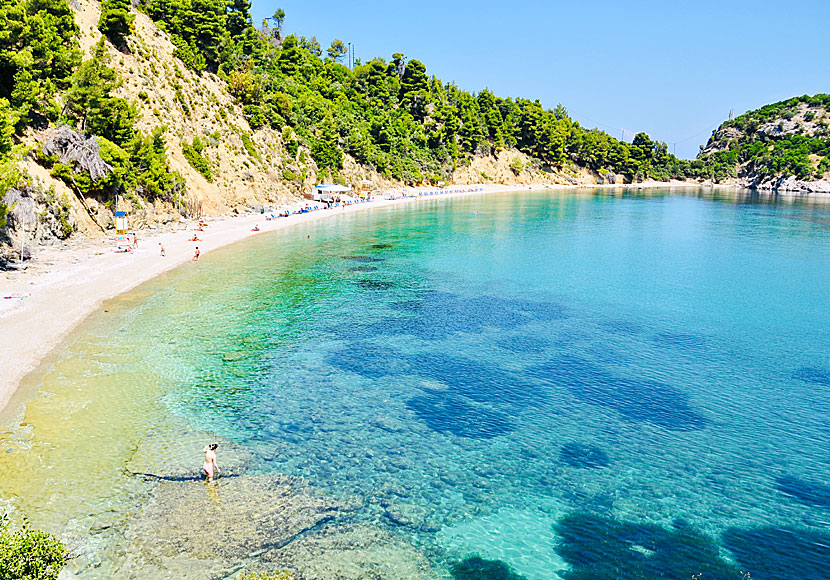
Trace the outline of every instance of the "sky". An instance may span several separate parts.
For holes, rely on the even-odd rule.
[[[629,142],[635,133],[644,130],[682,158],[693,158],[717,126],[734,110],[735,115],[787,98],[805,94],[830,93],[830,0],[749,1],[741,0],[667,0],[653,1],[595,0],[495,2],[491,0],[422,0],[414,2],[273,0],[251,0],[255,25],[281,7],[286,12],[285,33],[316,37],[325,50],[335,38],[354,44],[355,56],[365,62],[378,56],[389,60],[395,51],[425,63],[428,73],[473,93],[487,87],[498,96],[537,99],[549,109],[561,102],[584,127],[597,127]]]

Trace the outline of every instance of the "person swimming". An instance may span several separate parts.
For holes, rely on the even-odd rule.
[[[208,482],[213,481],[214,473],[221,474],[221,469],[218,467],[216,455],[216,450],[219,444],[213,443],[204,447],[203,451],[205,454],[205,461],[203,465],[203,471],[205,472]]]

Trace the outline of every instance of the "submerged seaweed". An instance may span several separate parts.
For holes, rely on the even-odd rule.
[[[438,432],[447,432],[460,437],[479,439],[488,439],[507,434],[513,430],[514,426],[507,415],[480,405],[470,403],[463,398],[446,392],[437,392],[421,395],[410,399],[406,404],[428,427]]]
[[[504,562],[500,560],[487,560],[477,556],[473,556],[467,558],[462,561],[455,564],[451,567],[451,572],[454,580],[524,580],[525,577],[516,573]]]
[[[830,370],[817,367],[803,367],[794,372],[794,378],[795,378],[804,382],[826,386],[830,386]]]
[[[670,430],[679,431],[699,430],[705,427],[706,419],[692,408],[685,393],[669,385],[646,379],[633,379],[617,376],[586,360],[575,357],[562,357],[529,370],[527,374],[566,388],[578,399],[589,404],[612,408],[621,414],[623,418],[633,422],[648,422]]]
[[[370,263],[383,261],[383,258],[378,257],[374,256],[356,255],[349,255],[342,258],[355,262]]]
[[[655,525],[624,522],[578,511],[564,517],[556,527],[561,541],[556,551],[571,565],[571,570],[561,573],[566,580],[607,580],[613,578],[623,578],[627,580],[657,580],[699,577],[708,580],[733,580],[740,577],[739,571],[721,558],[715,541],[682,521],[676,522],[671,530]]]
[[[533,354],[543,352],[549,346],[549,342],[540,338],[532,336],[513,336],[505,338],[496,341],[497,346],[516,353],[529,353]]]
[[[400,356],[390,349],[379,347],[373,344],[364,342],[351,343],[347,348],[335,352],[325,359],[327,363],[344,371],[355,373],[367,378],[374,379],[407,371],[408,364]]]
[[[830,486],[820,484],[806,481],[791,475],[783,475],[776,478],[777,489],[781,492],[793,498],[800,503],[811,506],[830,508]]]
[[[356,266],[348,268],[348,271],[353,272],[372,272],[378,270],[377,266],[367,265],[362,265],[360,266]]]
[[[598,447],[577,442],[571,442],[564,444],[560,452],[560,460],[571,466],[581,468],[600,468],[609,466],[611,462],[607,454]]]
[[[769,526],[761,528],[749,529],[730,528],[723,535],[723,542],[732,553],[743,569],[751,573],[752,580],[827,580],[830,573],[830,535],[813,531]]]

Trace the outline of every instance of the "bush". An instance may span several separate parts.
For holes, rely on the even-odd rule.
[[[109,39],[116,48],[122,49],[126,47],[126,37],[132,33],[133,24],[135,16],[130,13],[131,3],[127,0],[104,0],[101,5],[102,10],[98,25],[99,30]]]
[[[31,528],[28,522],[25,518],[22,524],[14,530],[7,515],[3,514],[0,518],[0,578],[5,579],[36,580],[53,580],[57,578],[60,571],[69,559],[69,553],[64,544],[59,540],[50,534]]]
[[[185,157],[192,167],[205,177],[208,182],[212,182],[213,178],[211,170],[208,161],[202,155],[202,151],[204,150],[204,146],[198,137],[194,137],[191,145],[186,142],[182,143],[182,150]]]

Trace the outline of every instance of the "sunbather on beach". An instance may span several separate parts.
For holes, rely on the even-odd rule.
[[[203,465],[203,471],[205,472],[208,482],[212,481],[214,476],[214,472],[217,474],[221,474],[221,470],[218,466],[215,452],[218,447],[218,444],[214,443],[205,446],[203,450],[205,454],[205,461]]]

